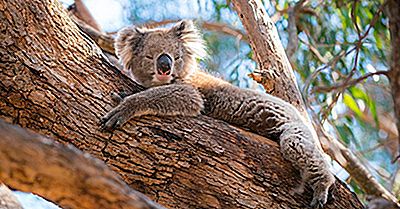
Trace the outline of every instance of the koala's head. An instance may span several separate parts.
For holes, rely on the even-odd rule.
[[[163,28],[156,28],[152,29],[144,28],[127,27],[119,31],[115,43],[116,53],[125,69],[131,72],[134,78],[145,87],[157,86],[170,83],[177,79],[184,79],[191,75],[197,66],[196,58],[202,58],[206,55],[205,50],[204,42],[199,33],[191,21],[184,20],[167,29]]]

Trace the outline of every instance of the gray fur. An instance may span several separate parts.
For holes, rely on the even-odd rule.
[[[317,147],[318,139],[302,119],[299,112],[290,104],[274,96],[236,87],[220,79],[198,70],[196,59],[205,56],[203,40],[191,21],[183,21],[168,29],[152,29],[128,27],[120,31],[116,40],[116,52],[125,69],[130,70],[135,80],[150,89],[127,97],[116,107],[107,114],[102,120],[104,128],[110,130],[121,126],[132,117],[138,117],[142,115],[175,116],[195,116],[201,113],[250,130],[261,135],[271,138],[279,139],[280,147],[283,156],[302,172],[303,183],[308,183],[314,191],[313,199],[310,205],[314,208],[321,208],[327,201],[329,188],[334,184],[335,178],[329,170],[329,165],[324,158],[322,151]],[[155,60],[162,53],[168,54],[173,60],[172,74],[170,79],[161,81],[156,78]],[[301,191],[303,184],[296,190]]]

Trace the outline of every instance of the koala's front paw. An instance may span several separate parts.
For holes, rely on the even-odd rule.
[[[129,115],[125,109],[120,106],[118,106],[109,112],[103,117],[102,117],[100,121],[101,125],[101,129],[104,130],[112,131],[121,126],[129,119]]]

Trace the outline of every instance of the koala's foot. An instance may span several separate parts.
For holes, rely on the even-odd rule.
[[[334,176],[330,173],[323,177],[312,186],[314,191],[312,201],[310,205],[312,209],[321,209],[328,201],[333,201],[335,198],[332,192],[335,186],[335,180]]]
[[[114,130],[122,125],[129,120],[129,115],[131,114],[128,114],[126,108],[124,108],[124,106],[119,105],[106,114],[105,116],[100,119],[101,129],[102,130],[106,130],[110,131]]]

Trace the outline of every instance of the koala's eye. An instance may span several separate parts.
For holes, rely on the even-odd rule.
[[[174,60],[178,60],[181,59],[181,56],[178,56],[174,58]]]
[[[152,61],[153,57],[148,55],[146,56],[145,57],[145,58],[150,59],[151,59]]]

